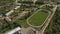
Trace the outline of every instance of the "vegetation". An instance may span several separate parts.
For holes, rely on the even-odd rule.
[[[3,14],[4,15],[12,9],[13,9],[13,6],[14,0],[0,0],[0,14]],[[0,34],[2,34],[2,33],[14,28],[14,24],[12,22],[8,22],[4,19],[0,19]]]
[[[57,4],[60,4],[60,0],[50,0],[53,2]]]
[[[4,6],[10,4],[8,3],[12,3],[16,0],[0,0],[0,6]]]
[[[44,22],[48,15],[49,14],[41,11],[38,11],[36,14],[29,19],[30,24],[37,26],[41,25],[43,22],[44,24]]]
[[[45,5],[42,7],[39,8],[42,9],[43,9],[51,11],[51,9],[54,7],[52,6]]]
[[[22,2],[23,3],[33,3],[33,1],[31,0],[20,0],[19,3]],[[29,2],[27,2],[27,1],[28,1]]]
[[[21,26],[26,28],[27,26],[28,28],[28,24],[26,23],[26,19],[20,20],[22,19],[19,19],[15,22],[19,25],[21,25]]]
[[[13,13],[9,16],[13,16],[14,17],[19,15],[17,14],[19,14],[27,8],[26,6],[19,6],[21,7],[13,12],[15,13]]]
[[[37,0],[37,2],[44,2],[46,0]]]
[[[3,33],[11,29],[13,29],[15,27],[13,26],[14,24],[12,24],[11,22],[8,22],[3,19],[0,20],[1,24],[0,25],[1,28],[0,28],[0,33]],[[12,26],[12,27],[11,27]],[[12,27],[13,27],[13,28]]]
[[[18,20],[16,20],[15,22],[12,23],[12,22],[9,22],[4,19],[0,19],[0,34],[10,30],[14,28],[19,26],[28,27],[29,25],[26,23],[26,20],[31,15],[34,13],[34,10],[28,13],[25,17],[25,19],[22,20],[22,19],[18,19]],[[57,12],[56,12],[55,17],[53,18],[52,23],[50,23],[50,26],[48,27],[48,30],[45,32],[49,34],[60,34],[60,15],[59,14],[60,14],[60,10],[59,11],[57,10]],[[49,14],[41,11],[38,12],[29,20],[30,24],[35,25],[35,26],[40,26],[45,20],[48,15]],[[4,14],[5,15],[6,13],[9,12],[11,9],[13,9],[15,6],[14,2],[15,2],[15,0],[0,0],[0,14]],[[23,3],[29,3],[30,4],[30,7],[29,6],[26,6],[24,5],[24,6],[22,6],[18,10],[15,10],[15,12],[13,14],[11,14],[11,16],[14,16],[14,17],[17,16],[21,12],[24,11],[26,8],[31,8],[32,4],[33,3],[32,0],[30,0],[28,2],[27,1],[26,2],[24,1],[22,2],[22,0],[18,1]],[[50,10],[52,7],[50,7],[49,6],[47,7],[47,6],[41,7],[41,9],[46,9],[46,10]],[[43,4],[44,3],[44,0],[37,0],[37,3],[42,3]],[[38,29],[38,28],[35,28],[35,29]],[[40,8],[40,7],[39,7]],[[37,10],[38,10],[38,9]]]
[[[52,20],[45,33],[46,34],[60,34],[60,9],[57,9],[56,14],[55,14],[53,19]]]
[[[13,10],[13,0],[0,0],[0,14],[4,14],[11,10],[12,8]]]

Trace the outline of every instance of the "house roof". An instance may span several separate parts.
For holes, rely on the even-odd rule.
[[[12,34],[22,29],[19,27],[16,28],[8,32],[4,33],[5,34]]]

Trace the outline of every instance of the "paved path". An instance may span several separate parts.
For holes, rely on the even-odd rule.
[[[45,30],[49,24],[56,11],[57,7],[57,4],[53,9],[53,13],[51,15],[42,28],[39,33],[39,34],[43,34]]]
[[[49,15],[48,16],[42,25],[38,26],[31,25],[29,22],[29,19],[37,13],[39,11],[36,12],[27,19],[27,24],[33,27],[39,28],[37,27],[42,27],[50,15],[51,14],[50,10],[48,13]],[[41,7],[45,6],[43,5],[41,6],[39,7]]]

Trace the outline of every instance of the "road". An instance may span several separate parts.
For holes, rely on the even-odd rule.
[[[44,25],[40,31],[39,34],[44,34],[45,29],[46,29],[50,22],[55,13],[58,6],[56,5],[57,6],[53,5],[56,7],[53,8],[53,12]]]

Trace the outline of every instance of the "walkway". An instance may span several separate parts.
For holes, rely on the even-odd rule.
[[[50,22],[56,11],[57,7],[57,5],[53,8],[53,12],[44,25],[40,31],[39,34],[44,34],[45,29],[46,29]]]
[[[42,27],[50,15],[51,14],[50,10],[48,13],[49,15],[48,16],[42,25],[38,26],[34,26],[29,23],[29,19],[37,13],[39,11],[36,12],[27,19],[27,24],[33,27],[39,28],[37,27]],[[41,7],[45,6],[43,5],[41,6],[39,7]],[[41,9],[40,8],[40,10],[41,10]]]

